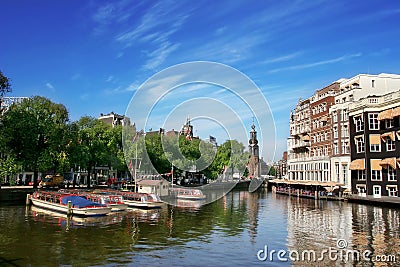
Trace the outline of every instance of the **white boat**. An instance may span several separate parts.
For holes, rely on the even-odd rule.
[[[164,204],[160,198],[157,195],[153,194],[143,193],[127,192],[123,192],[123,199],[124,203],[128,205],[128,207],[135,208],[153,209],[157,208],[161,208]]]
[[[177,199],[186,200],[194,200],[192,201],[202,200],[206,199],[206,197],[200,189],[186,188],[175,188],[173,189],[172,190],[172,194],[175,194]]]
[[[32,204],[38,207],[55,211],[65,213],[69,215],[86,216],[102,216],[106,215],[111,211],[111,207],[101,204],[90,201],[82,197],[76,195],[68,194],[57,192],[49,192],[39,191],[34,193],[30,197]]]
[[[93,202],[99,203],[111,207],[111,211],[113,212],[122,211],[126,210],[128,207],[123,201],[123,197],[120,195],[115,195],[103,193],[96,193],[87,191],[75,190],[61,190],[58,192],[64,192],[80,196],[85,198]]]
[[[133,208],[152,209],[161,208],[164,204],[164,203],[160,198],[159,196],[155,194],[145,193],[140,193],[128,191],[108,190],[99,190],[97,192],[115,195],[119,195],[122,196],[124,204],[126,204],[129,208]]]

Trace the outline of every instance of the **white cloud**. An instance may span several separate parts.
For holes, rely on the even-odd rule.
[[[302,51],[299,51],[289,54],[265,60],[266,61],[261,62],[261,64],[272,63],[276,63],[290,60],[299,56],[303,54],[303,52]]]
[[[269,71],[269,73],[274,73],[283,71],[294,70],[309,68],[324,65],[335,63],[345,61],[352,58],[359,57],[363,54],[361,53],[355,53],[357,54],[346,55],[339,57],[327,60],[320,61],[304,64],[291,66],[280,68],[274,69]]]
[[[53,85],[51,83],[47,82],[46,85],[46,87],[50,89],[51,91],[55,91],[55,89]]]

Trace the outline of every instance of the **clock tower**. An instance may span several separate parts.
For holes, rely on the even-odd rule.
[[[255,129],[254,121],[251,127],[249,145],[249,150],[250,156],[248,168],[249,172],[249,177],[251,178],[260,176],[259,152],[259,149],[257,137],[257,132]]]

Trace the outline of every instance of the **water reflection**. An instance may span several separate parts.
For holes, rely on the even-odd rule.
[[[382,264],[363,261],[344,262],[339,260],[333,261],[327,257],[319,261],[295,261],[281,262],[276,257],[272,260],[260,261],[256,253],[267,245],[270,250],[303,251],[314,251],[319,252],[330,247],[336,248],[337,240],[346,240],[347,249],[360,251],[369,250],[375,255],[391,255],[397,253],[400,244],[399,229],[400,223],[399,210],[378,207],[291,197],[260,191],[253,193],[242,191],[234,191],[217,201],[203,206],[183,208],[171,205],[155,210],[146,210],[134,209],[104,217],[75,220],[62,215],[51,214],[35,208],[27,209],[23,206],[0,206],[0,265],[7,266],[6,261],[10,261],[17,266],[51,266],[60,265],[83,266],[149,266],[153,265],[180,266],[197,266],[258,265],[279,266],[283,265],[304,266],[395,266],[395,264]]]
[[[66,214],[53,211],[34,206],[26,207],[26,216],[31,216],[34,221],[45,223],[54,224],[62,227],[68,230],[73,227],[83,227],[102,226],[106,225],[119,223],[122,221],[124,213],[120,212],[115,212],[111,213],[106,216],[98,217],[87,217],[71,216],[67,216]]]
[[[288,239],[287,247],[288,251],[296,251],[300,253],[299,262],[293,261],[292,265],[304,266],[304,264],[316,266],[326,265],[331,266],[342,266],[351,264],[353,266],[397,266],[400,259],[398,252],[400,243],[399,236],[399,210],[379,207],[351,204],[340,202],[331,202],[275,195],[277,199],[287,200],[287,219]],[[313,261],[314,255],[308,261],[308,252],[315,252],[316,257]],[[330,255],[322,253],[324,249],[334,252]],[[301,256],[301,252],[306,252],[306,262]],[[384,260],[390,262],[375,262],[378,260]],[[366,252],[366,257],[362,255]]]

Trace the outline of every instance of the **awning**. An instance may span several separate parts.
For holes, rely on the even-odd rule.
[[[381,137],[384,142],[386,142],[386,137],[388,137],[393,141],[395,141],[395,137],[394,132],[389,132],[381,134]]]
[[[379,113],[377,118],[378,120],[393,119],[393,115],[392,113],[393,109],[389,109],[384,111],[383,111]]]
[[[396,158],[398,159],[396,160],[399,168],[400,168],[400,158]]]
[[[380,161],[382,162],[378,163],[383,167],[386,168],[387,165],[388,167],[388,165],[392,167],[394,169],[396,169],[396,158],[386,158]]]
[[[328,181],[330,182],[322,182],[323,184],[323,186],[330,187],[341,186],[345,186],[345,184],[333,181]]]
[[[354,160],[350,163],[349,168],[351,170],[365,170],[365,160],[363,159],[358,159]]]
[[[400,107],[397,107],[393,109],[392,116],[395,117],[400,116]]]
[[[397,185],[387,185],[386,188],[386,190],[389,190],[389,188],[394,188],[396,192],[397,190]]]
[[[370,160],[371,164],[371,170],[382,170],[382,168],[380,164],[381,160],[379,159],[372,159]]]
[[[363,117],[362,114],[357,114],[353,116],[353,120],[355,124],[357,119],[358,120],[360,117],[362,122],[363,121]]]
[[[400,140],[400,131],[399,129],[396,133],[398,140]]]
[[[302,140],[305,141],[309,141],[310,140],[310,136],[308,135],[304,135],[303,137],[302,135]]]
[[[354,136],[354,142],[357,143],[357,140],[361,138],[364,140],[364,136],[362,135],[356,135],[358,136]]]
[[[380,145],[381,143],[381,136],[378,134],[370,134],[369,136],[370,142],[370,144],[375,145]]]
[[[329,118],[325,115],[321,117],[320,120],[323,121],[327,121],[328,119]]]

